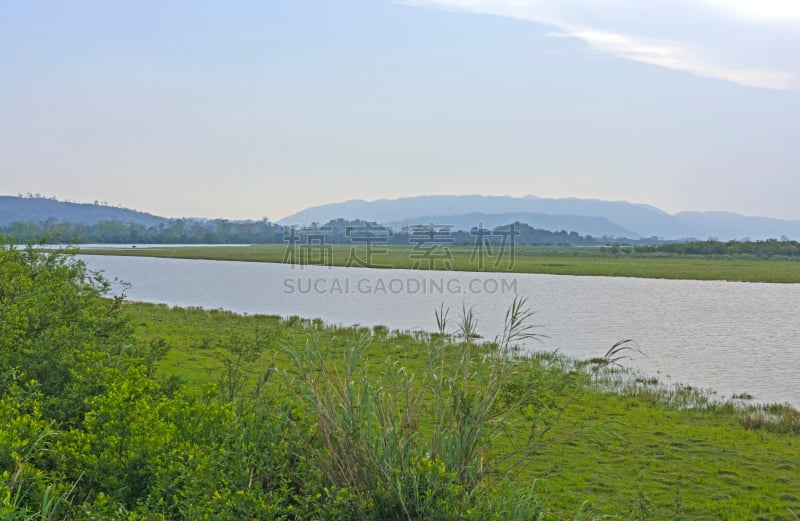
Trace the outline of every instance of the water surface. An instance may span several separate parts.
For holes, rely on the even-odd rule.
[[[625,363],[660,377],[718,391],[719,395],[748,392],[761,401],[787,402],[800,407],[800,285],[521,274],[494,274],[314,267],[297,268],[279,264],[135,257],[82,256],[89,266],[133,284],[126,294],[130,300],[224,309],[240,312],[309,317],[342,324],[385,325],[393,329],[435,331],[434,311],[442,304],[449,307],[452,322],[463,306],[472,307],[478,319],[479,333],[490,339],[501,333],[504,313],[516,293],[527,296],[541,333],[548,336],[535,348],[559,351],[580,358],[599,356],[618,340],[633,339],[646,356],[638,356]]]

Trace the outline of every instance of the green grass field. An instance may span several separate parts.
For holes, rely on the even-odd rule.
[[[513,262],[507,252],[496,267],[490,257],[481,266],[469,247],[454,247],[449,249],[452,258],[436,260],[433,267],[437,269],[451,269],[459,271],[506,271],[526,273],[704,280],[720,280],[781,283],[800,283],[800,260],[688,256],[671,256],[660,254],[637,254],[624,250],[616,252],[612,249],[586,248],[520,247],[515,248]],[[287,248],[283,245],[255,245],[251,246],[180,247],[92,250],[83,250],[85,254],[221,260],[280,263],[285,261]],[[417,261],[419,270],[429,268],[428,260],[416,258],[410,246],[385,246],[382,253],[372,255],[369,265],[412,269]],[[330,258],[326,257],[325,262],[335,266],[345,266],[352,251],[362,258],[366,258],[363,245],[353,251],[351,245],[332,245]],[[310,263],[322,263],[318,249],[310,251]],[[444,260],[448,260],[450,264],[445,266]]]
[[[534,486],[555,517],[573,519],[583,503],[586,515],[608,514],[623,520],[665,519],[702,520],[795,520],[800,512],[800,436],[795,432],[779,433],[763,427],[751,430],[743,426],[743,413],[730,405],[711,405],[692,391],[669,394],[650,381],[617,383],[615,392],[603,391],[615,375],[606,373],[592,384],[573,388],[564,383],[576,377],[575,364],[555,356],[544,356],[521,362],[511,380],[521,386],[536,385],[542,404],[512,418],[509,430],[492,445],[496,456],[509,452],[530,434],[529,426],[543,419],[553,427],[542,438],[548,442],[515,469],[513,482],[523,489]],[[172,348],[158,366],[160,377],[178,377],[193,386],[222,381],[230,371],[233,352],[229,348],[245,339],[257,339],[265,349],[258,359],[236,366],[242,372],[244,389],[248,389],[268,367],[289,368],[289,362],[283,347],[301,348],[308,339],[317,339],[329,360],[338,361],[346,348],[367,336],[366,360],[376,369],[388,362],[406,367],[409,373],[422,373],[426,359],[426,336],[387,332],[384,328],[333,327],[318,321],[262,316],[244,316],[222,311],[173,308],[161,305],[127,303],[141,343],[162,339]],[[264,252],[262,247],[251,249],[208,249],[222,255]],[[177,251],[190,256],[198,251]]]

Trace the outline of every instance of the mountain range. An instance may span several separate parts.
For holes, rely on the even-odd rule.
[[[721,240],[746,239],[757,240],[786,237],[800,240],[800,221],[746,216],[730,212],[683,212],[671,214],[652,206],[621,201],[570,198],[556,199],[531,196],[440,196],[411,197],[370,201],[354,200],[310,207],[279,220],[278,224],[303,226],[315,223],[324,224],[336,219],[372,221],[398,229],[406,225],[421,224],[453,225],[455,230],[468,230],[479,225],[488,229],[518,221],[536,228],[554,231],[566,230],[596,237],[627,238],[634,239],[656,237],[669,240],[717,238]],[[35,197],[0,196],[0,226],[7,226],[14,221],[35,222],[53,220],[92,225],[104,221],[129,222],[150,226],[168,223],[170,219],[130,209],[90,203],[75,203]]]
[[[713,237],[723,240],[743,239],[760,240],[785,236],[794,239],[800,238],[800,220],[785,220],[762,217],[751,217],[729,212],[684,212],[670,214],[653,206],[622,201],[569,198],[541,198],[530,195],[521,197],[466,195],[462,196],[423,196],[370,201],[354,200],[311,207],[279,220],[279,224],[296,224],[325,223],[334,218],[359,219],[378,222],[396,227],[408,224],[455,224],[456,228],[467,229],[480,223],[487,227],[519,220],[533,226],[555,231],[563,229],[597,237],[626,237],[630,238],[655,237],[666,239],[705,239]]]

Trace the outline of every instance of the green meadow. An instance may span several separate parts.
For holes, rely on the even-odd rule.
[[[481,262],[471,247],[449,247],[445,256],[441,249],[434,260],[423,258],[411,246],[393,246],[373,247],[373,253],[368,256],[363,245],[332,245],[323,253],[319,247],[312,247],[304,251],[299,246],[294,262],[340,266],[355,265],[353,255],[373,267],[452,269],[458,271],[480,271],[574,275],[704,280],[720,280],[781,283],[800,283],[800,259],[766,259],[749,256],[670,255],[659,253],[637,253],[635,249],[607,248],[515,247],[512,255],[509,249],[500,256],[496,250],[494,258],[486,256]],[[281,263],[291,259],[285,245],[254,245],[250,246],[208,246],[83,250],[84,254],[135,256]]]
[[[696,389],[684,388],[668,391],[653,379],[637,377],[613,365],[587,378],[584,365],[549,353],[516,360],[513,373],[505,384],[508,393],[525,393],[524,389],[535,389],[538,397],[523,410],[516,410],[490,444],[494,459],[513,466],[504,482],[524,490],[532,486],[545,512],[554,519],[588,519],[607,514],[613,519],[796,519],[791,512],[800,512],[800,461],[800,418],[792,409],[776,407],[772,423],[751,421],[761,417],[761,409],[715,403]],[[339,327],[312,320],[258,316],[135,303],[128,305],[141,342],[163,339],[171,348],[158,367],[163,374],[180,378],[193,387],[224,380],[232,357],[228,346],[238,338],[266,337],[270,347],[242,366],[243,388],[254,387],[266,367],[289,368],[292,363],[280,346],[301,346],[311,338],[319,342],[327,358],[341,363],[348,347],[367,339],[361,361],[379,375],[385,366],[401,367],[418,376],[425,372],[431,336],[418,333],[389,332],[385,328]],[[517,461],[502,458],[541,433],[534,450]],[[448,344],[448,349],[458,351],[457,345]]]

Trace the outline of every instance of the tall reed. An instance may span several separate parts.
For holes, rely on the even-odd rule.
[[[513,499],[494,495],[489,482],[500,474],[491,450],[497,437],[508,434],[511,415],[524,405],[534,403],[538,397],[526,392],[515,400],[501,400],[517,362],[510,348],[519,342],[539,338],[530,322],[533,315],[524,298],[515,298],[506,316],[504,330],[494,343],[477,343],[477,321],[471,309],[462,307],[454,335],[446,335],[448,311],[442,307],[436,314],[439,331],[428,343],[427,364],[419,374],[413,374],[394,360],[380,361],[374,365],[364,354],[370,338],[365,336],[341,352],[341,357],[332,357],[318,339],[310,338],[301,349],[286,348],[292,363],[288,388],[293,389],[314,420],[314,436],[308,439],[308,451],[330,485],[362,499],[361,512],[383,519],[453,518],[456,505],[466,513],[496,507],[513,514],[515,519],[535,519],[541,512],[532,495]]]

